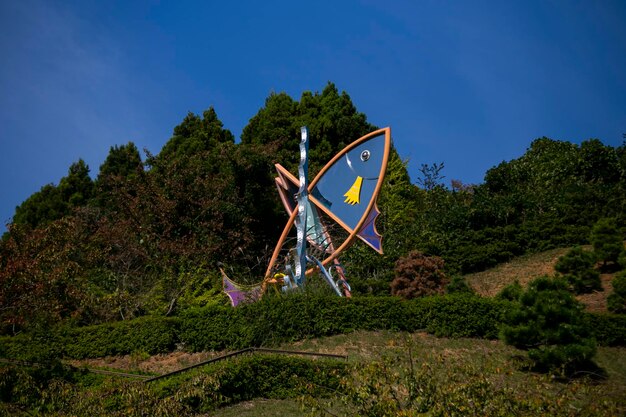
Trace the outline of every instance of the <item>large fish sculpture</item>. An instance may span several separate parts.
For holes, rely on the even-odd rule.
[[[298,284],[289,279],[294,276],[289,265],[295,249],[290,243],[295,227],[306,229],[306,239],[312,255],[307,258],[312,266],[306,270],[306,276],[322,269],[331,285],[329,274],[324,269],[334,268],[339,278],[334,284],[338,295],[349,295],[349,287],[337,257],[358,238],[382,255],[382,237],[376,230],[375,221],[379,214],[376,202],[385,176],[391,144],[390,128],[386,127],[370,133],[349,144],[324,166],[307,188],[308,194],[306,199],[302,199],[306,205],[306,224],[301,224],[298,214],[300,181],[281,165],[276,163],[278,175],[275,180],[281,200],[289,216],[266,270],[263,282],[254,286],[242,286],[230,280],[222,270],[224,288],[234,306],[245,300],[255,300],[263,294],[269,284],[277,284],[286,289]],[[330,233],[329,222],[339,225],[344,231],[341,241]],[[337,288],[337,282],[341,283],[342,291]]]

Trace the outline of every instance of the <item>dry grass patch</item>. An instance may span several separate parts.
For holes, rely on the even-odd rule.
[[[180,351],[177,351],[166,354],[162,354],[151,356],[139,354],[135,354],[119,356],[112,356],[101,358],[67,361],[74,366],[101,369],[107,369],[121,371],[128,371],[155,374],[160,374],[169,372],[198,363],[205,361],[223,353],[221,352],[203,352],[191,353]]]
[[[556,273],[554,268],[559,258],[568,252],[571,248],[561,248],[516,258],[509,262],[501,264],[491,269],[481,272],[465,275],[466,282],[481,296],[492,297],[499,293],[504,287],[518,280],[522,286],[526,287],[529,282],[536,278],[546,275],[551,276]],[[576,296],[577,299],[585,305],[587,312],[607,312],[607,298],[612,292],[612,286],[611,282],[616,273],[604,273],[600,275],[602,290]],[[586,250],[592,250],[591,246],[582,246]]]
[[[553,275],[555,272],[554,267],[560,257],[569,251],[569,248],[561,248],[516,258],[509,262],[501,264],[489,270],[481,272],[466,275],[465,277],[469,285],[480,295],[485,296],[493,297],[506,286],[512,283],[517,279],[522,286],[526,286],[529,282],[538,277],[545,275]]]

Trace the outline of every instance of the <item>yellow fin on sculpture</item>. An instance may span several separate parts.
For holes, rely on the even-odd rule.
[[[343,201],[351,205],[360,204],[360,196],[363,179],[361,176],[357,176],[356,180],[350,188],[344,195],[347,198]]]

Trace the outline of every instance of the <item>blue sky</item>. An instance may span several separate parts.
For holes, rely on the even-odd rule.
[[[95,177],[111,146],[132,141],[156,154],[188,111],[199,113],[211,106],[237,138],[271,92],[286,92],[297,100],[303,91],[321,91],[329,80],[350,95],[357,108],[378,126],[391,126],[396,148],[409,162],[409,171],[415,181],[421,163],[444,162],[446,180],[480,183],[486,170],[502,161],[520,157],[533,139],[543,136],[576,142],[595,137],[612,146],[621,145],[626,121],[626,1],[367,1],[161,1],[56,1],[22,0],[0,2],[0,232],[20,202],[47,183],[57,183],[73,161],[84,158]]]

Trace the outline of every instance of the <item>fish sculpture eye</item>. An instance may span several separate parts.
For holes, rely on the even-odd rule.
[[[365,162],[370,159],[370,152],[369,150],[365,150],[361,152],[360,159],[364,162]]]

